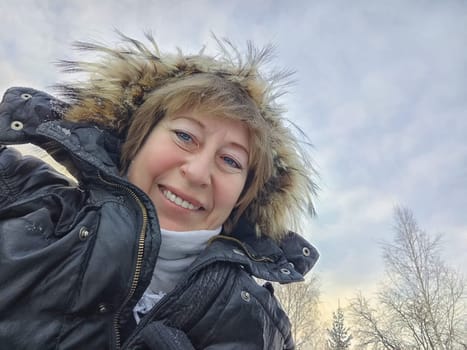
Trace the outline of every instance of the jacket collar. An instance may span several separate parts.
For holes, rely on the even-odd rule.
[[[215,261],[227,261],[236,263],[256,277],[261,279],[283,283],[288,283],[303,280],[304,275],[315,265],[319,257],[318,251],[308,242],[302,237],[295,233],[291,232],[284,238],[281,241],[277,242],[267,237],[257,237],[251,224],[250,224],[243,218],[231,235],[222,235],[214,236],[208,247],[200,256],[195,263],[193,268],[195,269]]]
[[[36,132],[39,125],[55,120],[61,120],[62,112],[67,106],[66,104],[46,93],[34,89],[21,87],[14,87],[7,90],[4,95],[0,107],[0,143],[9,144],[15,144],[41,142],[40,138]]]

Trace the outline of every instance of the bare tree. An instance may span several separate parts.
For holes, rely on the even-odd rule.
[[[296,345],[296,350],[305,349],[317,349],[322,341],[319,309],[319,298],[320,292],[317,278],[314,277],[309,280],[299,283],[295,283],[283,285],[274,284],[276,289],[275,293],[289,317],[292,324],[292,331]]]
[[[383,255],[386,268],[386,278],[377,294],[378,309],[371,308],[368,301],[361,295],[352,300],[350,307],[358,328],[354,332],[363,344],[379,346],[383,349],[409,349],[446,350],[463,349],[466,342],[465,321],[467,317],[465,297],[466,297],[466,283],[461,274],[446,266],[440,255],[441,245],[440,236],[432,238],[419,228],[411,212],[404,208],[395,208],[395,238],[393,243],[383,243]]]
[[[367,299],[360,293],[350,302],[349,309],[353,319],[353,333],[355,338],[359,340],[359,346],[362,350],[368,348],[376,350],[384,349],[391,350],[402,350],[403,348],[399,340],[400,336],[395,328],[391,326],[391,315],[387,314],[383,310],[372,307]]]

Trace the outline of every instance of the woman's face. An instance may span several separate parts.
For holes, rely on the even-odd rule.
[[[241,121],[207,115],[200,112],[186,112],[166,117],[157,124],[131,163],[128,172],[128,180],[148,194],[156,207],[161,227],[168,230],[183,231],[218,228],[225,222],[235,206],[246,182],[249,160],[249,133],[246,125]]]

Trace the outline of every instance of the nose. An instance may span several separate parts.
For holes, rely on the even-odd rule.
[[[183,176],[188,181],[193,185],[197,186],[206,187],[210,185],[212,181],[212,174],[214,163],[213,156],[209,152],[205,151],[206,152],[198,152],[195,154],[193,154],[184,161],[180,168]]]

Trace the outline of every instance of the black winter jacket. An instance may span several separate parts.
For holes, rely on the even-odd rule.
[[[7,91],[0,106],[0,144],[4,145],[31,142],[45,149],[71,172],[78,183],[58,173],[38,158],[23,156],[13,148],[0,146],[0,348],[5,349],[244,349],[294,349],[290,322],[275,298],[269,284],[261,285],[253,276],[263,280],[287,283],[302,280],[304,274],[312,268],[318,257],[317,251],[301,237],[292,233],[279,244],[267,238],[256,238],[248,222],[240,222],[233,234],[216,236],[187,272],[182,281],[151,310],[137,326],[131,311],[149,284],[157,258],[161,239],[155,208],[147,196],[118,174],[119,140],[109,132],[94,125],[70,123],[60,119],[61,111],[67,105],[42,92],[25,88],[12,88]]]

